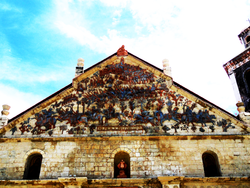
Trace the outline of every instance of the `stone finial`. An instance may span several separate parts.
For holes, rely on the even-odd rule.
[[[238,103],[236,103],[236,105],[238,108],[237,109],[239,113],[241,113],[245,112],[245,107],[243,102],[238,101]]]
[[[1,106],[3,107],[3,110],[1,112],[2,116],[0,118],[0,128],[1,128],[6,125],[7,125],[8,121],[7,115],[8,117],[9,113],[10,106],[6,104]]]
[[[238,108],[237,109],[239,113],[239,118],[243,121],[248,124],[250,123],[250,113],[249,112],[245,112],[245,108],[244,103],[239,101],[236,105]]]
[[[165,75],[172,77],[171,68],[169,65],[169,60],[165,59],[162,61],[163,65],[163,71]]]
[[[79,57],[77,64],[75,72],[75,77],[79,76],[80,74],[84,73],[84,59],[80,58]]]
[[[84,59],[83,58],[79,58],[78,61],[77,66],[82,67],[84,67]]]
[[[117,52],[117,56],[127,56],[128,54],[127,50],[125,50],[125,46],[123,44],[122,47],[119,48]]]
[[[1,115],[5,115],[8,116],[9,114],[9,112],[10,106],[6,104],[2,105],[3,109],[1,113],[3,114]]]

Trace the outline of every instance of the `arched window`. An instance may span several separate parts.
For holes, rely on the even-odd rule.
[[[26,162],[24,174],[23,179],[39,179],[40,172],[42,161],[42,155],[38,153],[34,154],[33,154],[28,157]]]
[[[221,176],[220,168],[218,159],[217,155],[213,152],[205,152],[202,156],[203,165],[205,174],[205,177],[214,177]]]
[[[247,86],[249,90],[250,88],[250,69],[249,69],[245,71],[244,74],[245,83],[247,83]]]
[[[250,36],[247,36],[245,40],[246,40],[246,43],[249,43],[250,41]]]
[[[114,162],[114,178],[130,178],[130,157],[128,153],[124,152],[119,152],[115,155]]]

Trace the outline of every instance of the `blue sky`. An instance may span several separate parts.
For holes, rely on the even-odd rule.
[[[21,112],[70,83],[73,79],[77,59],[81,57],[85,60],[85,69],[116,52],[119,47],[124,44],[127,51],[162,69],[162,59],[169,59],[172,70],[173,80],[232,113],[236,113],[235,99],[231,85],[222,65],[244,50],[244,46],[240,44],[237,35],[250,24],[246,21],[250,16],[250,0],[244,0],[239,1],[233,0],[216,0],[204,1],[192,0],[188,1],[182,0],[177,1],[161,0],[150,1],[110,0],[75,1],[71,0],[49,0],[45,1],[31,0],[1,0],[0,6],[0,104],[7,104],[11,105],[10,118]]]

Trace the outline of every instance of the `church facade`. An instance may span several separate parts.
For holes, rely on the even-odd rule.
[[[76,70],[76,76],[70,84],[5,123],[8,112],[8,106],[3,110],[2,123],[0,133],[0,187],[45,187],[122,188],[217,188],[229,188],[234,187],[243,188],[250,187],[249,177],[250,173],[250,148],[249,123],[243,106],[238,105],[239,110],[246,118],[236,117],[173,81],[170,68],[167,61],[163,61],[163,71],[126,51],[123,45],[117,52],[84,71],[83,59],[79,59]]]

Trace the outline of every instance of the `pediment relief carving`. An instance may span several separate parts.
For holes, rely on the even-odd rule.
[[[157,73],[151,71],[145,67],[136,64],[128,63],[123,58],[106,64],[100,68],[87,77],[83,77],[79,82],[75,82],[72,92],[51,104],[45,108],[29,117],[6,132],[5,136],[38,135],[58,136],[63,135],[80,135],[84,136],[93,135],[140,135],[159,134],[165,135],[188,134],[188,135],[209,133],[210,134],[227,134],[238,133],[242,130],[229,120],[215,114],[199,102],[192,101],[167,85],[169,80]]]

